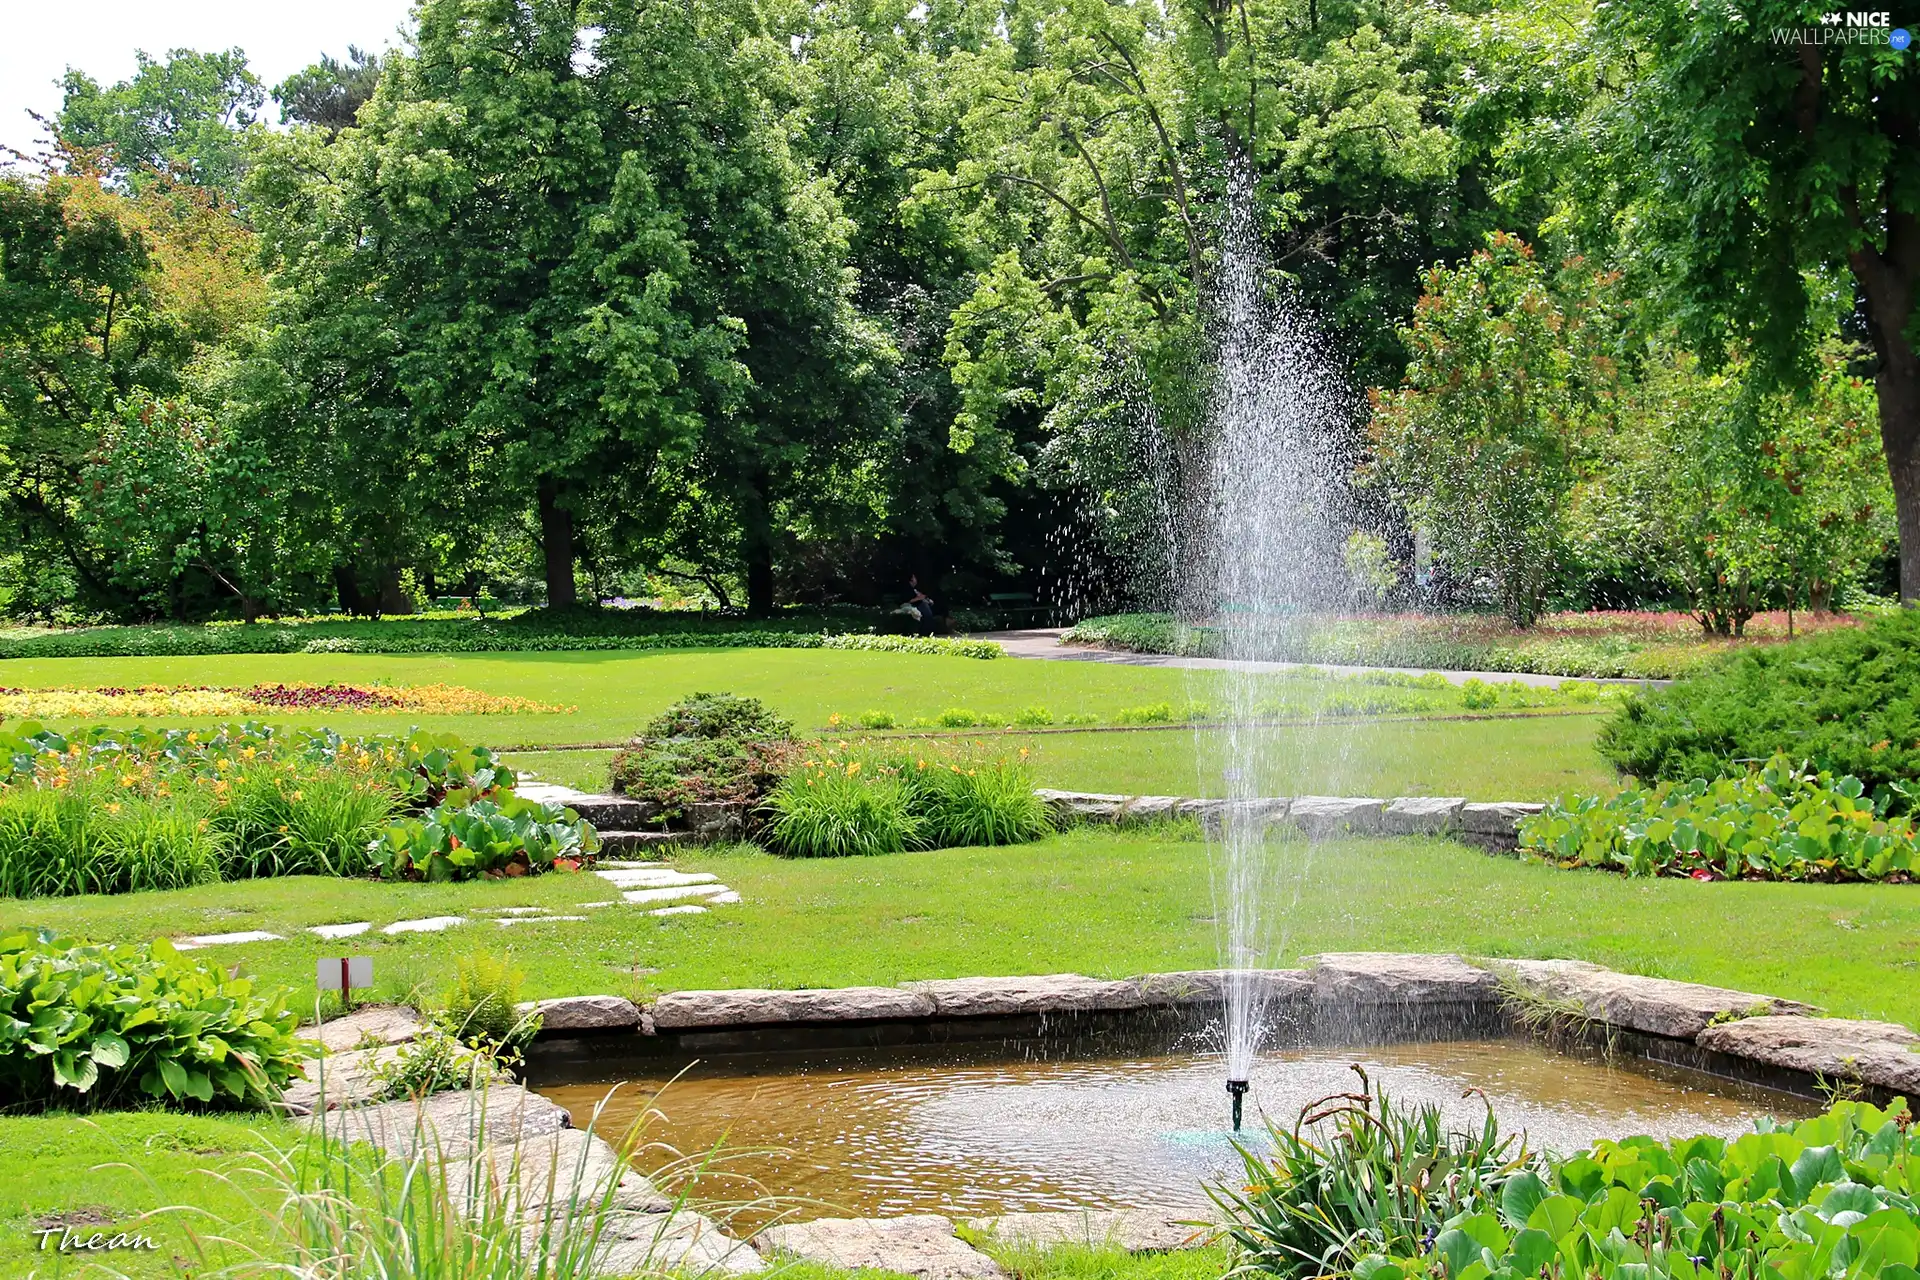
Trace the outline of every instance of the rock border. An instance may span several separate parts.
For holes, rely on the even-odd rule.
[[[1822,1017],[1815,1006],[1761,994],[1623,973],[1574,960],[1493,959],[1478,963],[1457,956],[1363,952],[1310,955],[1304,969],[1257,971],[1240,979],[1264,985],[1267,1002],[1285,1009],[1308,1042],[1550,1029],[1556,1034],[1735,1081],[1818,1097],[1825,1082],[1846,1081],[1884,1102],[1897,1094],[1920,1099],[1920,1035],[1895,1024]],[[870,1046],[996,1037],[1012,1038],[1079,1029],[1100,1022],[1210,1018],[1222,1001],[1225,970],[1196,970],[1112,980],[1069,974],[949,979],[852,988],[691,990],[666,993],[644,1007],[617,996],[566,997],[527,1005],[544,1016],[534,1051],[544,1065],[590,1064],[624,1053],[647,1057],[678,1052]]]

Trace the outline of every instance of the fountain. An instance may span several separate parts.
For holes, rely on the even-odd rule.
[[[1352,398],[1307,313],[1285,289],[1275,287],[1261,241],[1251,175],[1236,166],[1228,181],[1209,331],[1215,366],[1197,497],[1183,502],[1188,518],[1169,528],[1180,616],[1209,623],[1230,666],[1212,686],[1217,724],[1196,733],[1196,762],[1204,792],[1228,798],[1219,822],[1209,825],[1210,865],[1224,989],[1224,1044],[1233,1126],[1239,1130],[1256,1054],[1269,1032],[1263,971],[1274,966],[1311,871],[1309,846],[1269,841],[1261,795],[1282,764],[1287,742],[1261,727],[1266,659],[1294,651],[1317,611],[1342,601],[1348,590],[1340,546],[1350,524],[1337,444],[1352,412]]]

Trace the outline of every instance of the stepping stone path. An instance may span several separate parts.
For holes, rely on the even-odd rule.
[[[384,927],[380,932],[390,936],[408,933],[429,932],[438,932],[467,923],[464,916],[438,916],[420,919],[397,921]]]
[[[371,922],[362,921],[310,927],[308,931],[325,939],[333,939],[356,936],[366,932],[372,928]]]

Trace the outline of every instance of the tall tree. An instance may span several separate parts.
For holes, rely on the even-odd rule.
[[[380,79],[381,56],[349,45],[344,61],[323,53],[319,61],[295,73],[273,89],[273,97],[281,104],[280,123],[313,125],[335,133],[354,124],[358,110],[372,95]]]
[[[60,140],[78,149],[107,151],[118,178],[138,188],[160,172],[230,195],[238,184],[245,160],[241,135],[266,97],[240,48],[220,52],[203,53],[187,49],[172,50],[162,62],[138,52],[134,77],[104,88],[85,73],[70,68],[61,81],[64,102],[53,127]]]
[[[1737,6],[1654,1],[1597,8],[1600,30],[1641,74],[1626,90],[1614,115],[1619,166],[1639,176],[1644,194],[1630,217],[1639,249],[1669,270],[1670,300],[1684,335],[1712,357],[1740,347],[1752,352],[1756,373],[1771,383],[1805,387],[1816,374],[1815,350],[1831,331],[1822,293],[1838,278],[1851,286],[1873,352],[1881,440],[1892,484],[1901,551],[1900,592],[1907,602],[1920,602],[1920,315],[1915,306],[1920,277],[1920,177],[1911,161],[1920,147],[1920,77],[1912,52],[1890,48],[1883,31],[1863,30],[1864,42],[1840,41],[1815,10],[1791,0],[1763,0]]]

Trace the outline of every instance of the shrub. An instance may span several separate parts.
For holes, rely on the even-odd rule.
[[[540,1028],[539,1014],[522,1014],[518,1009],[524,976],[506,957],[477,952],[457,959],[454,978],[443,997],[437,1016],[438,1023],[464,1044],[495,1056],[517,1058]]]
[[[777,852],[800,857],[848,856],[893,853],[921,846],[927,820],[913,811],[914,791],[896,770],[863,767],[863,761],[809,762],[783,780],[766,799],[767,837]]]
[[[441,881],[522,876],[550,870],[558,861],[577,866],[577,860],[598,850],[599,841],[594,829],[569,808],[524,799],[504,791],[489,801],[457,792],[423,818],[408,818],[390,826],[366,846],[367,863],[385,879]]]
[[[956,765],[917,768],[911,776],[916,791],[913,807],[926,816],[929,842],[940,847],[1003,845],[1030,842],[1051,834],[1053,827],[1047,804],[1034,793],[1032,771],[1022,762],[998,760],[965,766]]]
[[[1378,1252],[1352,1268],[1353,1280],[1402,1280],[1440,1275],[1449,1280],[1528,1280],[1533,1277],[1605,1280],[1715,1280],[1722,1277],[1846,1277],[1850,1280],[1913,1280],[1920,1249],[1920,1218],[1911,1171],[1920,1160],[1920,1135],[1903,1100],[1886,1109],[1846,1100],[1823,1115],[1785,1125],[1762,1120],[1755,1131],[1732,1140],[1707,1135],[1663,1142],[1645,1136],[1602,1142],[1540,1171],[1519,1172],[1448,1219],[1429,1243]]]
[[[375,1067],[373,1074],[375,1097],[386,1101],[418,1098],[450,1089],[467,1089],[505,1075],[491,1056],[471,1048],[442,1026],[429,1026],[400,1048],[395,1056]]]
[[[1127,725],[1173,724],[1178,718],[1175,709],[1169,701],[1135,707],[1125,708],[1118,712],[1114,718],[1117,724]]]
[[[1047,726],[1054,723],[1054,716],[1049,709],[1041,705],[1030,705],[1019,710],[1014,717],[1014,723],[1023,726]]]
[[[1464,682],[1461,688],[1461,699],[1463,707],[1469,710],[1489,709],[1498,705],[1499,697],[1498,688],[1476,678],[1470,678]]]
[[[230,979],[217,967],[182,956],[162,938],[146,945],[82,946],[45,933],[0,936],[0,1096],[36,1109],[114,1106],[144,1098],[188,1106],[261,1107],[273,1101],[300,1069],[293,1013],[285,1007],[284,993],[263,998],[243,979]]]
[[[1858,777],[1871,791],[1884,787],[1897,794],[1899,808],[1914,807],[1905,785],[1920,780],[1920,610],[1902,610],[1861,627],[1839,628],[1791,644],[1752,649],[1661,689],[1628,698],[1601,731],[1599,751],[1620,769],[1646,781],[1712,778],[1785,751],[1830,772]]]
[[[981,718],[978,713],[966,708],[949,707],[943,710],[934,717],[934,723],[941,727],[956,728],[966,728],[978,726]]]
[[[1913,818],[1880,814],[1859,779],[1798,769],[1786,756],[1776,756],[1763,768],[1740,777],[1628,789],[1611,798],[1581,797],[1553,803],[1520,824],[1520,848],[1566,867],[1593,866],[1638,875],[1664,875],[1716,879],[1911,881],[1920,869],[1920,851]]]
[[[897,720],[891,712],[868,710],[859,716],[857,722],[861,728],[872,730],[889,730],[897,727]]]
[[[617,793],[656,802],[672,817],[698,802],[754,803],[762,798],[775,786],[792,761],[791,724],[775,715],[756,699],[726,694],[699,694],[674,705],[654,720],[612,759],[610,771],[611,788]]]

